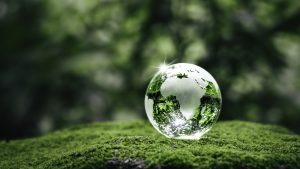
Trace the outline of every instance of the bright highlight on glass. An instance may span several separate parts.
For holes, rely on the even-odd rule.
[[[206,71],[200,67],[192,64],[182,63],[170,65],[160,64],[159,70],[152,79],[149,84],[146,92],[145,101],[145,107],[148,118],[155,129],[167,137],[181,139],[200,139],[200,137],[211,129],[213,125],[217,121],[221,108],[221,94],[217,83],[213,77]]]

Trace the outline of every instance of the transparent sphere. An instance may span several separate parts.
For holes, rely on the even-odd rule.
[[[220,113],[221,105],[221,95],[220,90],[216,81],[207,71],[196,65],[184,63],[179,63],[177,64],[161,66],[159,72],[157,72],[150,82],[147,89],[145,99],[145,107],[148,118],[155,129],[167,137],[181,139],[199,139],[204,134],[210,130],[213,125],[217,120]]]

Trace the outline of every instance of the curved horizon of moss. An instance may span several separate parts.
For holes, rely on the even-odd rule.
[[[132,121],[130,122],[112,122],[96,123],[77,126],[47,134],[40,137],[21,140],[9,141],[11,142],[0,141],[0,168],[8,169],[13,168],[79,168],[127,168],[196,168],[279,168],[300,168],[300,136],[295,134],[290,133],[287,129],[277,126],[257,124],[257,123],[238,121],[227,121],[217,123],[209,133],[204,136],[199,140],[183,140],[169,139],[158,133],[155,130],[150,124],[144,121]]]

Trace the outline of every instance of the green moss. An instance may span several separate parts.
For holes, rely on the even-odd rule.
[[[98,123],[79,126],[51,133],[41,137],[29,139],[8,142],[0,141],[0,168],[66,168],[117,168],[121,166],[126,168],[300,168],[300,135],[291,134],[288,130],[277,126],[263,125],[254,123],[237,121],[225,122],[219,122],[215,126],[209,133],[199,140],[181,140],[169,139],[157,133],[148,123],[141,121],[135,121],[131,122],[114,122]]]

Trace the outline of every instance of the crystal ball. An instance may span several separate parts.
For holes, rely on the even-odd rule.
[[[148,85],[145,97],[145,107],[148,118],[150,122],[157,131],[169,138],[184,139],[200,139],[201,136],[209,131],[216,122],[220,114],[222,98],[218,84],[211,74],[197,65],[185,63],[178,63],[171,65],[164,65],[160,66],[159,70],[154,76]]]

